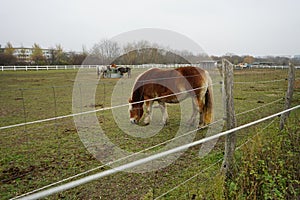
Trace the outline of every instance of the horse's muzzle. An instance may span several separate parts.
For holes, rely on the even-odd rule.
[[[133,118],[131,119],[130,120],[131,124],[137,124],[137,120]]]

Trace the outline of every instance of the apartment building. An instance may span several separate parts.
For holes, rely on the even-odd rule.
[[[19,62],[28,63],[32,63],[32,55],[34,51],[34,49],[32,48],[18,47],[14,47],[13,55],[16,57]],[[41,49],[42,53],[46,60],[51,60],[53,55],[53,49]],[[0,53],[5,51],[5,48],[1,48],[1,45],[0,47]]]

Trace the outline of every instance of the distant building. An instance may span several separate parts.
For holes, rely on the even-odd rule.
[[[14,48],[13,47],[14,51],[13,55],[17,58],[18,62],[26,63],[30,63],[29,64],[33,62],[32,59],[32,55],[34,50],[33,48],[17,47],[18,48]],[[53,56],[53,49],[41,49],[44,57],[45,57],[46,60],[51,60]],[[5,48],[1,48],[1,44],[0,46],[0,53],[5,51]]]
[[[236,67],[234,68],[239,69],[248,68],[252,67],[252,64],[246,63],[240,63],[234,66]],[[253,63],[253,65],[254,65],[254,64]]]
[[[294,55],[293,58],[297,60],[300,60],[300,55]]]
[[[0,53],[3,53],[5,49],[1,47],[1,43],[0,45]]]
[[[272,62],[255,62],[251,65],[257,66],[262,65],[268,66],[272,66],[275,64]]]
[[[208,69],[212,69],[216,67],[217,65],[217,61],[209,60],[205,60],[201,61],[197,62],[197,63],[201,68]]]

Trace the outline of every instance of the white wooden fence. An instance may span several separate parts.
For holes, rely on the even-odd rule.
[[[255,69],[253,68],[259,69],[257,68],[266,69],[287,69],[290,67],[287,65],[276,65],[272,66],[266,65],[253,65],[250,67],[245,67],[243,68],[239,67],[235,67],[235,69],[245,69],[243,70],[250,69]],[[295,66],[295,69],[300,69],[300,66]]]
[[[96,68],[102,65],[42,65],[38,66],[0,66],[0,71],[23,71],[36,70],[34,71],[43,70],[65,70],[70,69],[89,68]],[[143,64],[141,65],[117,65],[120,66],[134,68],[148,68],[152,67],[165,68],[177,67],[188,66],[192,64]],[[194,65],[198,65],[200,64],[196,64]]]
[[[0,71],[28,71],[49,70],[65,70],[69,69],[90,68],[96,68],[102,65],[49,65],[33,66],[27,65],[29,66],[0,66]],[[143,64],[141,65],[117,65],[120,66],[134,68],[149,68],[153,67],[162,68],[167,68],[180,67],[189,66],[192,64]],[[275,66],[259,65],[255,65],[257,66],[252,66],[249,68],[235,68],[238,69],[244,69],[244,70],[253,68],[257,68],[278,69],[288,69],[288,66]],[[191,65],[196,66],[203,67],[202,64],[193,64]],[[295,69],[300,69],[300,66],[295,66]]]

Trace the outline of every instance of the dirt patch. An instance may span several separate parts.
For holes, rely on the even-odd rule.
[[[34,166],[29,166],[28,168],[24,169],[22,169],[18,167],[13,166],[6,170],[3,170],[1,176],[0,174],[1,183],[8,183],[12,182],[17,179],[25,176],[34,171],[37,168]]]
[[[85,107],[96,108],[104,108],[103,104],[91,104],[87,106],[83,106]]]
[[[233,99],[240,100],[246,100],[246,98],[242,97],[236,97]]]
[[[73,128],[66,128],[63,132],[64,134],[68,134],[77,133],[77,130]]]

